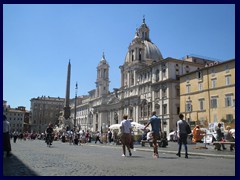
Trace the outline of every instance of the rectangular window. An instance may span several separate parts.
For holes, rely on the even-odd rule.
[[[155,98],[159,98],[159,91],[155,91]]]
[[[134,61],[134,50],[132,50],[132,61]]]
[[[163,114],[167,114],[167,105],[165,103],[163,106]]]
[[[190,102],[187,102],[186,104],[185,111],[187,112],[191,112],[192,110],[192,106]]]
[[[225,72],[228,73],[229,71],[229,65],[227,63],[225,66]]]
[[[202,79],[202,73],[203,72],[200,71],[196,72],[196,74],[198,79]]]
[[[211,108],[217,108],[217,98],[218,97],[215,96],[211,97]]]
[[[180,95],[180,88],[178,86],[176,89],[176,96],[179,97]]]
[[[103,75],[104,73],[103,78],[107,78],[107,76],[106,69],[104,69]]]
[[[166,77],[166,69],[163,69],[162,72],[163,77]]]
[[[141,61],[142,53],[140,48],[139,51],[139,61]]]
[[[202,85],[204,84],[200,83],[198,85],[198,90],[201,91],[202,91]]]
[[[144,109],[143,109],[144,111],[143,114],[145,118],[147,115],[147,105],[144,105]]]
[[[162,89],[162,97],[165,98],[167,97],[166,90],[167,89]]]
[[[225,107],[229,107],[232,106],[233,102],[232,104],[232,95],[226,95],[225,100]]]
[[[176,75],[179,75],[179,69],[176,69]]]
[[[212,79],[212,88],[215,88],[216,86],[216,79]]]
[[[190,84],[189,84],[187,85],[186,86],[186,93],[190,93]]]
[[[151,104],[149,102],[148,107],[148,116],[151,116]]]
[[[199,99],[199,110],[202,111],[204,110],[204,99]]]
[[[230,85],[231,84],[230,80],[231,76],[227,76],[225,77],[226,85]]]

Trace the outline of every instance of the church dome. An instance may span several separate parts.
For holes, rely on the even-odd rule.
[[[144,42],[143,42],[145,46],[144,50],[145,54],[145,58],[148,59],[159,60],[163,59],[162,55],[159,49],[156,45],[151,42],[144,40]]]
[[[152,61],[156,60],[155,61],[163,59],[163,57],[159,49],[155,44],[151,42],[149,35],[150,30],[146,24],[145,22],[145,18],[144,18],[141,26],[136,30],[135,35],[131,43],[130,44],[129,49],[125,58],[125,62],[127,63],[129,62],[140,61],[138,62],[143,61],[141,62],[152,60]]]
[[[140,42],[142,43],[142,44],[144,48],[143,49],[143,60],[159,60],[163,59],[163,57],[158,47],[153,43],[149,41],[145,40]],[[130,57],[131,52],[127,52],[125,59],[125,62],[131,62],[131,55]]]

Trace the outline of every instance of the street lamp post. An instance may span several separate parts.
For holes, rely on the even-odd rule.
[[[77,95],[78,85],[76,81],[75,94],[75,106],[74,111],[75,109],[74,116],[74,129],[76,126],[76,109],[77,99]]]

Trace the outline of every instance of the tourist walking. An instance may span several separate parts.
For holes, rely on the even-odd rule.
[[[15,144],[18,137],[18,132],[16,131],[14,131],[13,136],[13,140]]]
[[[53,139],[53,124],[49,123],[49,125],[45,131],[46,136],[46,140],[44,141],[48,144],[46,145],[52,145]]]
[[[72,145],[73,143],[73,131],[71,129],[69,132],[68,130],[68,135],[69,145]]]
[[[152,133],[153,147],[153,157],[155,158],[159,158],[158,150],[158,146],[157,141],[160,137],[161,129],[161,119],[156,115],[156,111],[153,111],[152,113],[152,117],[150,118],[148,122],[145,126],[143,130],[145,130],[149,125],[150,123],[152,128],[151,135]]]
[[[10,132],[10,124],[5,115],[3,115],[3,151],[6,151],[7,153],[7,157],[9,157],[13,154],[9,153],[11,152],[10,133],[9,135]]]
[[[220,123],[218,123],[218,126],[216,130],[217,135],[216,138],[217,141],[223,141],[224,139],[224,132],[222,132],[222,128],[221,130],[222,124]],[[223,144],[219,145],[217,147],[218,152],[219,151],[221,151],[221,147],[222,145],[222,149],[225,150],[226,150],[225,145]]]
[[[90,135],[89,130],[87,130],[86,133],[86,143],[88,143],[90,138],[89,139]]]
[[[102,145],[102,141],[100,139],[100,132],[98,130],[96,134],[95,144],[96,144],[98,140]]]
[[[178,145],[178,153],[176,155],[180,157],[181,157],[181,152],[182,144],[184,145],[185,151],[185,158],[188,158],[188,155],[187,140],[188,135],[187,130],[188,126],[189,126],[187,122],[183,119],[184,117],[184,115],[183,114],[179,114],[180,121],[179,119],[177,122],[177,129]]]
[[[131,134],[132,130],[131,123],[127,118],[129,117],[126,115],[125,116],[124,114],[123,119],[120,124],[120,128],[122,133],[121,138],[123,152],[122,156],[125,157],[126,155],[126,145],[129,153],[129,156],[132,156],[131,149],[130,150],[131,137],[132,139]]]
[[[110,129],[108,129],[108,134],[107,135],[108,139],[108,143],[111,143],[112,141],[112,133]]]
[[[74,130],[73,137],[74,137],[73,142],[74,145],[78,145],[79,144],[80,134],[79,134],[75,131]],[[80,144],[81,146],[81,142],[80,140]]]

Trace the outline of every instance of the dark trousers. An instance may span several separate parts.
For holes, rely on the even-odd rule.
[[[14,135],[14,143],[16,143],[17,137],[18,136]]]
[[[185,148],[185,152],[186,156],[188,152],[187,143],[187,139],[188,135],[186,134],[180,134],[180,138],[178,138],[178,146],[179,144],[178,149],[178,154],[182,153],[181,152],[182,144],[183,144]]]
[[[97,136],[95,142],[96,144],[97,142],[98,140],[101,144],[102,143],[99,136]]]
[[[124,156],[126,153],[126,146],[129,152],[130,155],[131,153],[130,147],[131,139],[131,134],[129,133],[123,133],[121,137],[122,147]]]
[[[8,153],[6,154],[10,154],[11,149],[10,136],[8,132],[7,133],[3,133],[3,151],[6,151]]]

